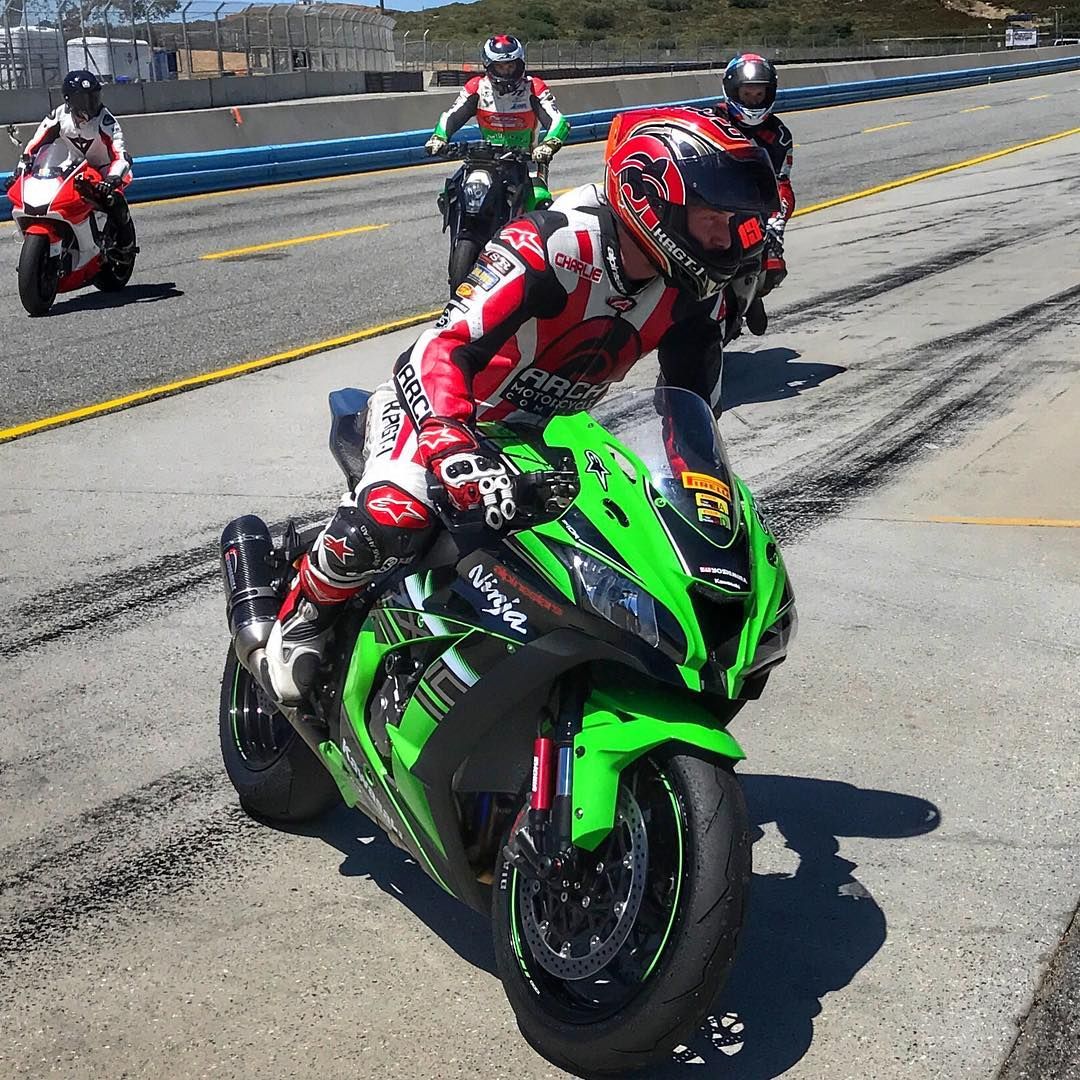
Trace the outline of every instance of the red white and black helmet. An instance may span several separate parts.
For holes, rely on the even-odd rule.
[[[759,55],[747,53],[737,56],[730,61],[723,76],[723,89],[730,115],[736,122],[752,126],[760,125],[772,113],[775,103],[778,82],[776,70],[772,63]],[[743,99],[745,89],[752,86],[765,87],[764,99],[756,103],[747,103]]]
[[[482,50],[482,58],[485,71],[497,91],[504,93],[512,92],[521,86],[526,72],[524,47],[518,39],[510,35],[499,34],[493,36],[486,41]]]
[[[765,241],[761,221],[780,208],[774,170],[767,153],[725,120],[697,109],[674,108],[636,110],[618,115],[612,123],[605,154],[605,193],[610,206],[640,248],[669,282],[698,300],[713,296],[733,277],[744,260],[759,253]],[[725,250],[705,250],[689,233],[687,208],[695,204],[731,214],[731,245]]]

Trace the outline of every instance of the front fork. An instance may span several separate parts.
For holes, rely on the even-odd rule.
[[[574,740],[581,730],[581,720],[588,690],[584,674],[577,674],[564,683],[557,720],[550,735],[541,734],[534,741],[532,784],[528,809],[521,823],[512,835],[505,852],[507,859],[520,870],[534,877],[547,878],[559,872],[570,856],[572,845],[572,803]]]

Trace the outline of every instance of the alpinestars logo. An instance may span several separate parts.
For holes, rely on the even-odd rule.
[[[546,263],[546,253],[540,237],[533,227],[525,223],[521,223],[505,227],[499,237],[520,254],[528,265],[537,270],[543,270]]]
[[[401,528],[418,529],[426,527],[431,517],[425,505],[411,495],[391,485],[380,485],[369,492],[365,501],[365,508],[377,523]]]
[[[604,464],[598,455],[593,450],[585,450],[585,456],[587,464],[585,471],[596,476],[598,481],[606,493],[608,490],[608,479],[610,475],[610,471]]]
[[[355,555],[355,551],[348,544],[347,539],[328,536],[324,536],[323,541],[323,547],[337,558],[340,562],[344,564],[347,558]]]

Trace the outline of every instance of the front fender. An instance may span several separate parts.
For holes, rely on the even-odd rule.
[[[734,738],[721,726],[721,721],[700,704],[661,688],[633,688],[614,690],[593,690],[585,704],[581,732],[575,737],[572,782],[572,837],[574,845],[592,851],[614,826],[619,779],[623,770],[643,755],[666,743],[680,743],[732,761],[743,760],[746,755]]]

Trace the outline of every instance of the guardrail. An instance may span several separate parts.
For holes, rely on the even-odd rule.
[[[135,178],[127,191],[131,202],[135,202],[301,179],[308,179],[416,164],[428,160],[422,146],[430,134],[431,128],[351,138],[138,158],[135,163]],[[1080,55],[1058,59],[819,86],[797,87],[780,91],[777,102],[781,108],[810,108],[1043,75],[1080,69]],[[605,139],[613,116],[633,105],[570,115],[573,126],[569,142],[578,143]],[[662,104],[705,105],[717,100],[713,97]],[[10,207],[4,207],[3,216],[10,217]]]

